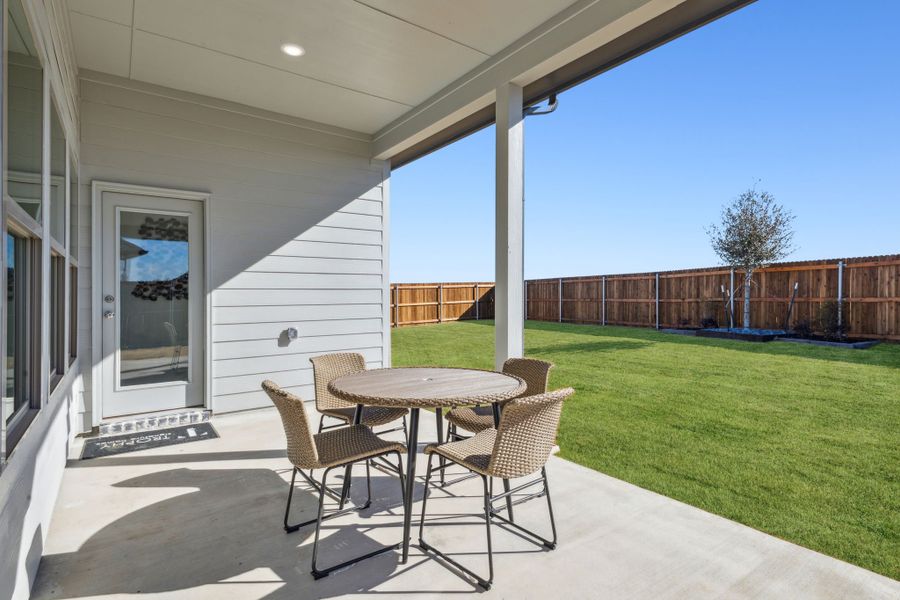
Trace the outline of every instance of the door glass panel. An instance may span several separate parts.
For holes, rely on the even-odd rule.
[[[189,324],[188,295],[189,261],[188,216],[120,210],[119,215],[119,364],[119,381],[121,387],[172,382],[187,382],[189,377]]]

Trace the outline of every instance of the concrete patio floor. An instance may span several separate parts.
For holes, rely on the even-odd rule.
[[[284,451],[284,439],[276,411],[266,410],[213,418],[221,438],[87,461],[71,460],[66,472],[34,589],[33,598],[123,598],[137,593],[155,598],[246,598],[253,599],[362,597],[369,594],[401,598],[477,593],[500,598],[899,598],[899,582],[775,538],[733,522],[554,457],[548,467],[561,543],[555,551],[545,551],[502,527],[494,527],[495,585],[485,593],[413,546],[409,563],[400,566],[397,553],[385,554],[316,582],[309,573],[313,527],[286,535],[281,526],[290,470]],[[368,511],[325,522],[319,558],[326,566],[401,538],[401,505],[398,479],[373,470],[373,505]],[[483,520],[471,516],[481,508],[479,480],[467,480],[430,496],[426,539],[482,572],[486,566]],[[547,532],[546,503],[536,500],[516,507],[516,521]],[[303,483],[293,497],[297,521],[315,516],[315,497]],[[353,497],[364,495],[363,468],[354,470]],[[420,437],[434,438],[433,418],[423,413]]]

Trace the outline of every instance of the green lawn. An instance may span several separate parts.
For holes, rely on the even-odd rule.
[[[900,580],[900,344],[883,344],[867,350],[846,350],[776,342],[764,344],[677,336],[644,329],[528,322],[525,336],[527,356],[555,362],[551,387],[573,386],[577,392],[565,405],[559,436],[562,456],[602,472],[885,575]],[[486,320],[394,329],[394,365],[438,365],[492,368],[494,327]]]

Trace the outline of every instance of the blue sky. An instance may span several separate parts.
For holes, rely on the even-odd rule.
[[[135,245],[148,251],[147,254],[130,259],[128,266],[128,274],[131,281],[144,281],[167,280],[177,278],[188,271],[189,255],[189,242],[152,239],[129,238],[125,239]]]
[[[835,0],[763,0],[562,94],[556,114],[526,120],[526,182],[525,271],[528,278],[688,268],[718,264],[704,229],[718,218],[722,205],[756,183],[797,215],[794,260],[900,253],[900,39],[895,30],[900,18],[900,2],[889,0],[848,3]],[[493,128],[489,128],[393,172],[391,190],[391,279],[395,282],[493,280],[494,188]]]

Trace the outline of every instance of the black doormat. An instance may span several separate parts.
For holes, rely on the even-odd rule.
[[[90,439],[85,442],[81,458],[86,459],[103,457],[165,446],[180,444],[209,439],[218,438],[218,434],[210,423],[197,423],[172,428],[154,431],[140,432],[101,438]]]

